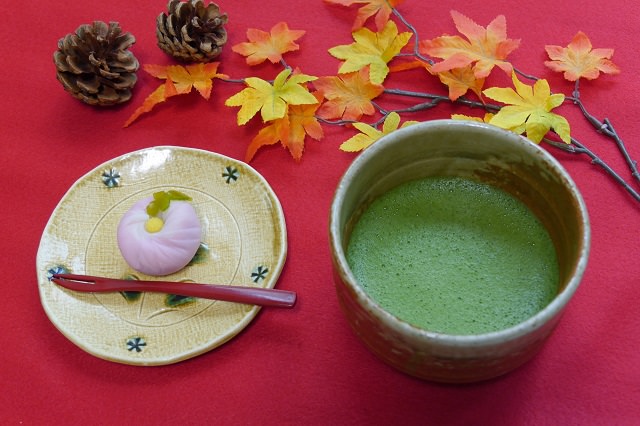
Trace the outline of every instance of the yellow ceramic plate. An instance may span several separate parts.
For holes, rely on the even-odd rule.
[[[138,365],[158,365],[174,363],[206,352],[228,341],[249,324],[259,310],[257,306],[153,293],[80,293],[61,288],[50,281],[52,273],[65,272],[120,278],[155,279],[131,269],[120,255],[116,239],[116,229],[121,216],[138,200],[160,190],[176,189],[190,196],[203,225],[203,242],[188,267],[162,280],[259,286],[273,289],[285,262],[287,245],[284,216],[278,199],[263,177],[245,163],[207,151],[174,147],[155,147],[127,154],[101,165],[77,181],[64,196],[54,211],[44,231],[39,247],[36,264],[41,302],[52,323],[68,338],[82,349],[100,358],[122,363]]]

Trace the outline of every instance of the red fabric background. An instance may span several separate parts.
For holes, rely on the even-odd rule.
[[[60,37],[93,20],[118,21],[138,38],[133,50],[141,63],[164,64],[172,62],[155,45],[155,17],[165,9],[166,1],[74,0],[63,2],[4,2],[1,30],[2,92],[2,130],[0,180],[3,189],[0,254],[3,261],[0,368],[0,417],[4,424],[166,424],[449,424],[536,425],[637,424],[640,417],[640,283],[639,240],[640,205],[586,158],[551,150],[570,172],[582,192],[590,211],[593,237],[590,263],[581,287],[553,337],[533,361],[505,377],[485,383],[463,386],[438,385],[410,378],[377,361],[352,334],[339,309],[333,287],[327,237],[327,215],[335,185],[354,156],[337,150],[350,131],[325,126],[326,137],[320,142],[308,141],[303,159],[298,164],[280,147],[261,149],[252,164],[269,181],[282,202],[289,232],[289,254],[278,287],[298,291],[299,303],[294,310],[265,309],[239,336],[216,350],[173,366],[146,368],[114,364],[86,354],[62,336],[48,320],[40,304],[34,264],[41,233],[58,201],[78,178],[104,161],[131,151],[157,145],[173,145],[206,149],[242,159],[248,143],[259,128],[257,120],[242,128],[235,125],[235,111],[222,103],[241,86],[217,82],[209,103],[195,95],[172,99],[125,130],[121,124],[160,82],[141,71],[132,102],[116,108],[96,110],[69,97],[56,80],[51,56]],[[423,39],[456,32],[448,12],[455,8],[485,27],[498,13],[506,15],[509,36],[523,41],[510,58],[524,71],[548,79],[555,91],[570,94],[572,86],[543,66],[545,44],[566,45],[579,29],[587,33],[595,46],[616,48],[613,60],[622,68],[622,75],[582,83],[583,99],[596,116],[611,118],[634,158],[640,158],[638,104],[640,60],[638,54],[640,3],[634,0],[612,2],[568,0],[456,2],[407,0],[399,10],[418,28]],[[292,29],[306,29],[299,52],[289,54],[286,61],[312,75],[335,75],[339,63],[326,52],[330,47],[351,42],[350,30],[356,11],[313,0],[218,1],[229,16],[229,43],[222,56],[220,71],[237,78],[256,75],[271,79],[281,69],[270,64],[251,69],[228,46],[244,41],[247,28],[268,29],[284,19]],[[594,132],[571,105],[560,110],[570,118],[574,136],[593,149],[630,181],[630,174],[611,142]],[[438,92],[441,88],[417,71],[395,76],[393,86]],[[419,120],[448,117],[450,113],[470,110],[445,106],[410,117]],[[496,69],[492,77],[495,83],[506,87],[509,79]]]

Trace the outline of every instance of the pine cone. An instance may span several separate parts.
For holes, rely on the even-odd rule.
[[[118,22],[105,23],[98,20],[92,23],[79,26],[75,34],[68,34],[58,42],[58,49],[53,56],[57,71],[57,78],[71,95],[91,105],[112,105],[128,101],[131,97],[131,90],[137,81],[136,72],[139,66],[138,61],[128,48],[135,43],[135,37],[128,32],[123,34]]]
[[[205,7],[203,0],[192,0],[188,1],[174,0],[169,0],[168,7],[169,15],[163,13],[158,16],[156,30],[158,45],[163,51],[177,59],[188,62],[210,62],[220,54],[224,45],[227,41],[227,33],[224,27],[228,19],[226,13],[221,13],[218,4],[210,3]]]

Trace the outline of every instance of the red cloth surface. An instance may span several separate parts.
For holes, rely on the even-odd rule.
[[[210,102],[194,94],[171,99],[124,130],[122,124],[160,82],[141,70],[132,101],[117,108],[95,109],[70,97],[56,80],[52,56],[59,38],[92,20],[117,21],[138,39],[132,49],[142,65],[173,63],[155,44],[155,18],[166,9],[166,1],[74,1],[3,4],[2,44],[2,165],[0,173],[3,191],[1,257],[3,261],[0,368],[0,418],[3,424],[282,424],[454,424],[539,425],[638,424],[640,420],[640,261],[640,204],[586,157],[571,155],[549,148],[573,176],[586,201],[591,217],[592,247],[589,265],[581,285],[554,335],[535,359],[507,376],[484,383],[460,386],[433,384],[404,375],[378,361],[355,337],[340,311],[333,287],[327,232],[328,212],[335,186],[354,156],[337,148],[353,132],[327,125],[323,141],[307,140],[303,158],[298,164],[278,145],[260,150],[251,164],[268,180],[282,203],[288,227],[288,258],[277,287],[298,291],[299,302],[293,310],[263,309],[252,323],[234,339],[215,350],[182,363],[162,367],[135,367],[104,361],[82,351],[56,330],[41,308],[34,265],[41,234],[59,200],[77,179],[103,162],[128,152],[161,144],[200,148],[242,159],[248,144],[260,127],[257,119],[242,128],[235,125],[236,108],[224,107],[224,101],[242,87],[216,81]],[[635,159],[640,157],[640,123],[638,119],[640,8],[638,1],[536,1],[432,2],[408,0],[399,9],[417,28],[423,40],[456,31],[448,11],[454,8],[485,27],[498,14],[506,15],[509,37],[523,40],[510,58],[522,71],[549,79],[554,91],[570,94],[573,86],[544,66],[546,44],[566,45],[579,29],[588,34],[594,46],[615,48],[613,59],[623,73],[582,83],[582,98],[595,116],[610,118]],[[254,75],[272,79],[281,68],[269,64],[250,69],[229,47],[245,40],[248,27],[268,30],[280,20],[306,32],[297,51],[284,57],[310,75],[335,75],[340,63],[327,54],[329,47],[351,43],[350,31],[357,9],[326,5],[322,0],[218,1],[228,16],[229,42],[220,59],[220,72],[239,78]],[[565,104],[560,111],[570,119],[573,135],[600,155],[628,181],[633,181],[627,167],[611,141],[594,132],[573,106]],[[394,77],[392,87],[447,93],[418,69]],[[404,118],[422,120],[448,117],[453,112],[480,114],[464,108],[445,106]],[[509,78],[496,68],[491,78],[495,85],[509,86]]]

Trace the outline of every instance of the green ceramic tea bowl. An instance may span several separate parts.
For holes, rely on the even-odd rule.
[[[338,184],[330,210],[329,235],[337,298],[349,324],[366,347],[386,363],[407,374],[432,381],[452,383],[465,383],[491,379],[512,371],[532,358],[549,338],[578,287],[587,264],[590,242],[590,226],[585,204],[575,184],[562,166],[545,150],[523,137],[487,124],[453,120],[435,120],[406,127],[383,137],[356,157]],[[544,226],[551,239],[558,262],[558,289],[551,301],[531,316],[507,328],[476,334],[448,334],[418,327],[390,313],[368,294],[356,278],[347,260],[347,249],[353,228],[363,211],[379,196],[405,182],[428,177],[460,177],[491,185],[505,191],[523,202]],[[394,281],[390,277],[388,286],[394,286]]]

